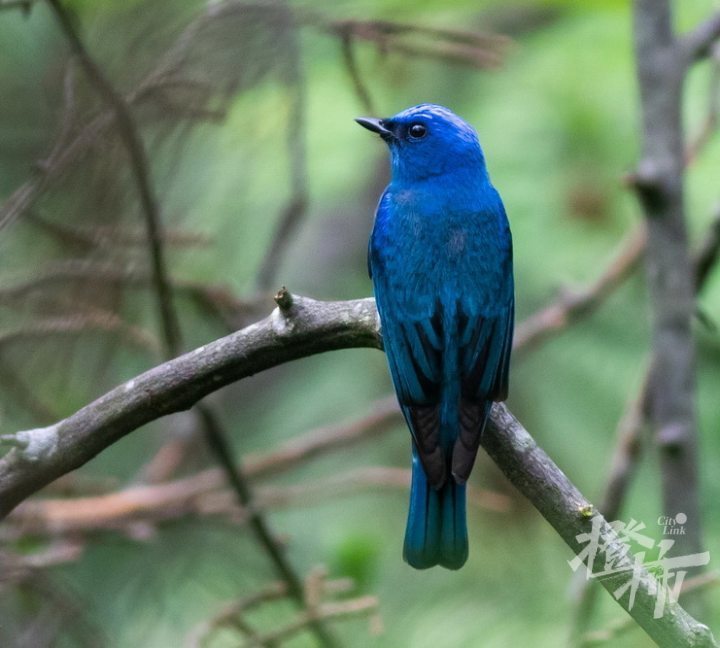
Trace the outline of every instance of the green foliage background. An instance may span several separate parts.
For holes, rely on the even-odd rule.
[[[562,285],[581,285],[597,277],[626,231],[641,217],[634,198],[619,180],[638,160],[638,101],[632,55],[629,1],[507,3],[483,1],[347,1],[334,3],[308,2],[301,6],[338,18],[378,18],[439,26],[487,29],[530,11],[547,11],[546,20],[516,34],[502,68],[489,72],[393,54],[382,56],[370,45],[356,45],[363,76],[382,117],[424,100],[448,105],[478,128],[493,180],[504,198],[514,234],[518,322],[551,299]],[[512,494],[516,501],[510,514],[470,510],[471,557],[463,571],[414,572],[400,560],[407,496],[393,489],[361,492],[270,514],[273,529],[288,539],[289,558],[303,571],[325,562],[334,576],[353,575],[362,592],[378,594],[386,632],[375,638],[367,634],[364,621],[338,622],[336,632],[351,646],[558,646],[566,640],[571,609],[569,551],[539,515],[512,491],[486,457],[481,457],[473,475],[474,484]],[[222,122],[162,132],[162,120],[149,118],[143,132],[151,152],[153,176],[168,224],[212,236],[211,247],[171,252],[172,276],[227,285],[247,296],[289,189],[287,155],[288,89],[271,72],[280,54],[260,38],[223,55],[225,40],[209,41],[218,51],[217,69],[249,69]],[[145,542],[110,533],[94,539],[80,561],[54,570],[53,577],[79,595],[84,611],[116,646],[171,647],[226,602],[271,580],[269,564],[243,527],[190,519],[162,526]],[[596,314],[513,362],[510,406],[543,447],[590,499],[598,497],[607,471],[617,421],[643,375],[648,349],[648,305],[642,272],[620,287]],[[351,121],[361,113],[335,38],[307,26],[300,37],[306,86],[310,205],[307,220],[276,276],[294,292],[335,300],[370,295],[364,252],[384,168],[385,148]],[[238,454],[268,449],[311,428],[364,414],[370,402],[392,390],[381,353],[356,350],[323,355],[273,370],[224,391],[216,398]],[[24,18],[20,12],[0,12],[0,197],[6,197],[29,176],[57,129],[65,46],[46,7],[38,5]],[[2,348],[3,359],[21,371],[42,401],[63,416],[160,359],[101,335],[90,333],[78,340],[25,340]],[[90,49],[120,87],[130,88],[202,5],[191,1],[119,2],[72,1]],[[706,542],[715,568],[720,552],[719,342],[717,333],[697,325],[702,498]],[[99,178],[97,170],[79,170],[41,201],[42,212],[56,221],[104,220],[93,208],[124,206],[123,223],[141,223],[127,171],[118,164],[93,191],[94,203],[83,198],[83,178]],[[316,460],[276,482],[299,483],[367,465],[409,465],[409,436],[401,427],[373,442]],[[131,481],[174,423],[169,419],[142,428],[81,469],[88,475]],[[22,220],[0,234],[0,280],[24,275],[67,252]],[[720,140],[712,140],[689,172],[687,199],[692,244],[697,247],[718,203]],[[658,462],[650,445],[623,516],[645,522],[649,534],[661,538]],[[688,77],[685,121],[690,135],[698,131],[706,110],[710,66],[702,64]],[[188,349],[224,333],[183,301],[183,327]],[[122,299],[121,310],[128,319],[155,331],[155,310],[147,295],[135,290]],[[2,433],[34,424],[9,394],[0,394]],[[678,28],[689,29],[717,5],[709,0],[676,2]],[[700,299],[702,311],[720,320],[720,273],[715,271]],[[603,627],[624,613],[604,593],[594,626]],[[1,610],[8,617],[32,611],[32,604],[4,594]],[[257,613],[259,625],[274,624],[291,612],[281,604]],[[26,315],[0,305],[2,329],[24,323]],[[640,631],[630,631],[612,643],[618,646],[651,645]],[[708,622],[720,631],[720,602],[711,590]],[[238,638],[226,632],[212,645],[235,646]],[[313,645],[305,634],[287,645]],[[57,645],[74,645],[69,631]]]

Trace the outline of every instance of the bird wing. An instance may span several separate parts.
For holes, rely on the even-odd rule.
[[[441,443],[440,430],[443,337],[437,313],[425,318],[399,320],[393,316],[383,318],[383,340],[393,382],[402,410],[410,429],[429,482],[438,489],[446,480],[448,460]],[[385,301],[381,295],[378,299],[379,304]],[[376,295],[384,293],[376,289]]]
[[[507,395],[508,367],[512,337],[513,317],[512,258],[510,249],[492,278],[470,257],[461,275],[463,288],[442,296],[433,294],[420,282],[414,282],[412,291],[407,289],[404,264],[388,249],[395,242],[384,231],[383,219],[391,207],[383,194],[376,217],[376,228],[369,248],[368,263],[383,329],[383,341],[393,383],[429,482],[435,489],[445,484],[450,467],[457,481],[464,482],[471,470],[491,401],[504,399]],[[448,398],[449,382],[458,379],[455,397],[460,403],[453,406],[456,420],[451,435],[443,431],[443,417],[448,428],[448,406],[443,411],[443,398]],[[480,288],[490,280],[499,285],[489,293]]]
[[[506,400],[508,392],[509,364],[512,347],[512,338],[514,322],[514,300],[512,293],[507,305],[493,316],[469,315],[461,310],[459,319],[461,394],[459,416],[459,433],[452,452],[452,473],[458,483],[466,481],[472,469],[480,442],[486,419],[492,402]]]
[[[463,306],[458,304],[458,343],[455,347],[459,362],[460,388],[456,435],[448,446],[441,436],[441,419],[444,354],[453,351],[447,348],[449,338],[443,334],[439,307],[431,316],[415,319],[383,317],[383,339],[393,381],[399,400],[430,483],[437,488],[447,480],[449,466],[456,481],[461,483],[467,480],[475,460],[483,428],[492,401],[505,400],[508,389],[508,368],[512,343],[513,317],[513,303],[512,298],[507,307],[495,316],[468,316],[459,309]],[[386,301],[380,295],[378,303]]]
[[[462,386],[462,397],[468,400],[486,400],[501,401],[507,399],[508,389],[508,372],[514,322],[514,298],[511,293],[507,304],[491,316],[475,314],[464,308],[462,302],[458,306],[458,326],[460,334],[460,363]]]

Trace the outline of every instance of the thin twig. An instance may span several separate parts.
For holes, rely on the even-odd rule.
[[[710,58],[712,65],[711,76],[708,89],[708,104],[706,116],[700,129],[694,139],[690,142],[686,148],[685,155],[686,165],[690,164],[698,157],[700,153],[707,144],[717,127],[718,119],[720,112],[720,44],[714,43],[711,48]]]
[[[60,131],[46,159],[37,162],[34,175],[15,190],[0,208],[0,230],[12,224],[34,204],[43,193],[73,165],[85,157],[97,140],[109,130],[115,122],[113,110],[108,110],[97,115],[78,130],[74,137],[65,141],[69,133],[65,126],[66,120],[62,120]],[[171,88],[177,85],[190,85],[189,81],[174,76],[195,32],[209,19],[208,14],[203,14],[188,26],[158,65],[131,91],[124,98],[127,105],[136,106],[154,97],[165,88]]]
[[[273,506],[297,506],[299,502],[309,503],[332,496],[341,496],[355,493],[364,488],[393,488],[406,492],[410,484],[411,470],[400,468],[367,466],[312,482],[280,488],[265,488],[258,500]],[[511,507],[511,499],[502,494],[469,486],[467,495],[469,504],[479,509],[500,513],[509,511]],[[332,492],[328,493],[329,488]]]
[[[11,435],[17,445],[0,459],[0,512],[5,516],[14,506],[53,479],[80,466],[103,449],[144,424],[172,412],[184,410],[209,393],[229,383],[284,362],[315,353],[349,347],[381,347],[376,310],[373,300],[323,303],[291,295],[268,319],[161,365],[127,382],[68,418],[49,427],[23,431]],[[531,501],[577,555],[585,548],[581,538],[592,528],[599,533],[599,547],[591,567],[601,572],[611,555],[620,571],[601,582],[610,593],[622,585],[628,573],[632,573],[637,585],[633,608],[624,596],[618,602],[660,646],[717,646],[709,629],[695,620],[675,601],[668,601],[664,617],[654,619],[658,581],[642,567],[638,569],[624,553],[617,534],[534,441],[503,405],[495,404],[481,444],[510,481]]]
[[[288,639],[321,620],[330,620],[370,614],[378,610],[378,599],[374,596],[363,596],[355,599],[330,603],[321,604],[315,610],[300,614],[297,619],[275,630],[260,635],[255,638],[250,638],[246,644],[246,648],[254,648],[277,644]]]
[[[75,540],[63,540],[54,542],[48,546],[36,552],[22,555],[0,550],[0,584],[11,582],[19,582],[26,579],[33,572],[77,560],[81,555],[84,549],[84,544]]]
[[[83,596],[67,583],[58,583],[59,578],[53,578],[44,570],[31,570],[21,585],[24,590],[34,595],[52,615],[50,619],[57,618],[57,627],[52,623],[42,622],[44,615],[40,615],[39,619],[32,619],[36,634],[31,627],[25,637],[30,646],[52,645],[63,630],[74,639],[73,645],[86,648],[101,648],[110,645],[110,641],[101,628],[96,626],[88,614],[89,607]]]
[[[32,320],[15,329],[0,331],[0,347],[14,343],[40,338],[44,338],[59,335],[74,335],[83,333],[87,331],[99,331],[118,334],[125,341],[149,351],[153,354],[158,354],[158,342],[150,333],[135,325],[128,324],[119,316],[114,313],[98,309],[94,309],[65,316],[46,317]]]
[[[231,603],[227,605],[211,618],[195,627],[188,636],[185,643],[186,648],[201,648],[212,633],[223,626],[232,624],[244,613],[253,608],[268,602],[274,601],[287,596],[287,584],[283,582],[272,583],[261,590]]]
[[[78,467],[123,436],[144,424],[167,414],[187,409],[205,396],[234,381],[288,361],[322,351],[352,347],[379,348],[380,342],[375,305],[372,299],[343,302],[322,302],[295,296],[292,307],[286,312],[277,309],[266,319],[149,370],[115,389],[65,420],[48,427],[16,433],[17,440],[27,439],[29,452],[10,452],[0,459],[0,516],[8,512],[23,499],[63,474]],[[63,452],[57,452],[61,438]]]
[[[400,412],[395,398],[389,397],[375,402],[368,407],[368,414],[348,422],[317,428],[284,443],[269,453],[258,455],[250,453],[245,456],[243,463],[245,473],[249,478],[271,476],[285,471],[299,462],[304,462],[328,451],[356,443],[372,436],[383,433],[401,421]],[[149,483],[159,483],[168,480],[182,462],[183,456],[187,453],[188,443],[185,439],[174,439],[164,445],[154,458],[143,468]]]
[[[651,360],[648,364],[637,395],[630,399],[616,430],[616,442],[607,479],[600,500],[600,510],[607,519],[614,520],[618,519],[643,452],[642,433],[649,419],[649,413],[653,368]],[[711,224],[700,248],[693,259],[695,289],[698,295],[705,285],[711,270],[715,266],[720,254],[720,213]],[[573,615],[572,632],[574,638],[581,637],[591,620],[596,598],[597,589],[590,581],[577,579],[574,587],[576,603]]]
[[[148,157],[128,104],[123,96],[118,93],[87,51],[73,24],[71,16],[63,6],[61,0],[48,0],[65,35],[86,74],[102,99],[113,112],[115,122],[130,159],[133,174],[137,187],[144,215],[153,272],[153,279],[158,297],[161,323],[168,355],[178,355],[181,347],[179,322],[175,311],[171,303],[172,295],[167,272],[161,236],[162,229],[158,205],[151,185]]]
[[[357,419],[335,425],[321,427],[286,442],[273,451],[263,455],[247,454],[246,459],[246,470],[250,476],[271,476],[284,471],[300,462],[306,461],[324,452],[344,447],[386,432],[396,426],[403,420],[395,397],[387,397],[373,403],[368,409],[368,413]]]
[[[28,14],[32,8],[35,3],[40,0],[0,0],[0,10],[11,9],[19,9],[23,11],[23,13]]]
[[[110,129],[115,122],[113,110],[105,111],[97,115],[78,130],[74,136],[66,141],[70,134],[67,128],[73,107],[67,105],[67,99],[72,97],[72,93],[68,94],[66,85],[66,105],[59,132],[46,159],[38,161],[33,176],[16,189],[0,208],[0,229],[12,224],[33,205],[41,195],[75,163],[84,158],[98,139]],[[210,95],[210,89],[204,81],[181,78],[179,73],[194,40],[207,24],[223,18],[224,12],[219,10],[218,4],[212,3],[186,27],[158,63],[133,90],[127,93],[124,98],[128,106],[137,106],[157,97],[165,91],[176,87],[197,88]],[[223,5],[233,5],[236,10],[245,7],[244,3],[227,2]]]
[[[129,246],[147,245],[146,231],[134,230],[130,228],[113,226],[75,226],[62,222],[55,222],[41,216],[29,209],[26,215],[26,221],[37,226],[60,241],[89,248],[100,247]],[[198,232],[191,232],[180,230],[173,230],[166,228],[161,237],[165,245],[180,247],[208,246],[212,242],[210,237]]]
[[[710,51],[713,45],[720,37],[720,11],[717,11],[710,17],[702,22],[693,30],[684,35],[679,43],[685,59],[685,64],[688,65],[697,60],[710,55]]]
[[[273,583],[253,594],[227,605],[210,619],[197,626],[188,636],[185,644],[187,648],[201,648],[210,638],[213,633],[223,627],[234,626],[244,634],[248,641],[246,645],[259,646],[275,646],[281,641],[302,630],[313,621],[324,618],[336,618],[354,615],[362,612],[370,599],[374,601],[373,607],[377,608],[377,599],[373,597],[363,597],[347,600],[337,603],[323,603],[321,599],[325,594],[347,592],[355,586],[351,579],[326,580],[326,569],[313,569],[305,579],[305,587],[308,610],[283,628],[264,635],[255,630],[244,618],[244,614],[251,609],[281,599],[287,595],[287,585],[283,583]]]
[[[227,444],[226,437],[213,412],[202,402],[195,406],[202,422],[206,441],[218,460],[239,501],[248,513],[248,523],[274,565],[280,576],[287,585],[290,596],[294,598],[300,607],[304,607],[304,595],[302,582],[287,558],[283,548],[273,536],[264,517],[254,505],[255,500],[250,486],[243,471],[234,465],[231,459],[232,453]],[[336,644],[335,640],[319,619],[312,619],[308,624],[322,645],[330,647]]]
[[[118,93],[87,51],[74,26],[70,15],[59,0],[48,0],[71,46],[87,75],[103,100],[113,112],[120,136],[128,153],[134,178],[137,186],[147,229],[147,240],[151,259],[154,288],[156,293],[167,357],[177,356],[182,348],[180,324],[174,304],[166,266],[161,230],[160,212],[151,183],[149,164],[146,151],[128,104],[122,95]],[[214,413],[209,406],[201,403],[195,407],[207,444],[224,470],[241,503],[251,511],[250,524],[278,572],[287,583],[291,594],[302,607],[302,584],[280,547],[271,534],[264,518],[252,509],[252,495],[248,484],[241,470],[234,465],[227,437]],[[326,646],[334,646],[334,639],[319,622],[311,622],[310,626],[321,643]]]
[[[57,420],[58,416],[54,409],[45,404],[37,395],[35,389],[25,383],[24,379],[11,367],[9,362],[0,354],[0,387],[11,400],[33,416],[36,424],[47,425]]]
[[[29,277],[12,280],[5,280],[0,286],[0,302],[23,299],[32,292],[57,283],[78,281],[87,283],[92,282],[100,284],[118,284],[125,288],[148,287],[153,285],[151,273],[144,268],[134,264],[119,265],[112,262],[102,262],[86,259],[69,259],[45,265]],[[237,330],[267,312],[272,302],[270,298],[265,296],[247,300],[236,297],[228,287],[211,285],[189,280],[170,278],[175,295],[183,295],[195,301],[200,307],[221,320],[229,331]]]
[[[357,494],[365,490],[396,490],[407,493],[411,477],[409,469],[380,466],[366,466],[319,479],[289,486],[257,487],[252,504],[239,506],[234,491],[226,489],[223,473],[218,470],[209,470],[162,484],[129,487],[115,492],[92,496],[31,499],[19,505],[8,517],[7,526],[0,536],[3,540],[17,540],[25,537],[64,536],[72,537],[100,532],[116,531],[141,540],[159,525],[188,517],[224,517],[236,524],[251,524],[253,513],[312,505],[320,501]],[[468,491],[468,503],[476,509],[500,513],[507,512],[511,506],[509,497],[499,493],[470,487]]]
[[[549,336],[563,329],[597,307],[636,270],[645,250],[647,239],[644,225],[640,224],[625,236],[612,260],[593,283],[581,290],[563,290],[556,300],[547,306],[539,310],[518,325],[515,330],[513,347],[515,351],[529,349]]]
[[[633,627],[633,621],[629,618],[618,618],[616,621],[608,625],[605,629],[588,632],[580,639],[579,646],[592,646],[606,644],[616,639],[622,634]],[[720,572],[709,572],[704,574],[699,574],[683,581],[681,588],[680,595],[685,594],[716,586],[720,584]]]
[[[469,65],[483,69],[493,69],[501,65],[504,53],[510,41],[507,37],[477,32],[433,27],[378,20],[346,20],[327,22],[316,18],[308,22],[313,22],[342,39],[362,40],[376,44],[383,53],[392,51],[415,58],[420,57],[446,61],[452,63]]]
[[[608,519],[615,520],[619,517],[629,485],[642,451],[642,431],[647,420],[649,403],[649,391],[652,373],[652,367],[648,365],[637,395],[629,401],[625,412],[619,422],[616,433],[617,441],[611,462],[611,466],[601,500],[600,509]]]
[[[563,289],[553,302],[537,311],[516,326],[513,345],[515,352],[529,350],[595,310],[637,270],[647,245],[647,235],[645,223],[640,223],[631,230],[619,244],[610,263],[589,286],[579,289]],[[695,139],[687,144],[685,150],[685,167],[692,166],[708,143],[717,126],[717,119],[720,97],[720,65],[715,64],[711,85],[708,113],[701,131]],[[714,264],[714,255],[718,253],[718,246],[715,239],[720,237],[720,210],[716,222],[706,238],[705,253],[701,255],[700,268]],[[629,174],[623,179],[626,184],[632,186],[638,181],[637,174]],[[701,270],[697,277],[704,275]]]
[[[256,290],[263,293],[272,288],[288,248],[306,215],[308,204],[307,173],[307,159],[305,141],[306,124],[305,115],[306,107],[305,84],[299,40],[299,35],[296,26],[292,31],[289,58],[289,86],[291,97],[287,126],[287,151],[290,167],[290,188],[291,194],[287,204],[283,209],[272,239],[260,264],[256,279]]]
[[[356,94],[364,110],[370,115],[376,114],[375,108],[368,89],[362,77],[356,58],[353,37],[350,31],[344,33],[339,32],[340,41],[342,49],[343,61],[351,81]]]
[[[720,207],[718,207],[707,233],[704,237],[701,247],[695,256],[695,260],[694,265],[695,269],[694,278],[696,291],[700,292],[705,285],[712,270],[717,264],[718,258],[720,254]]]
[[[682,121],[682,80],[688,69],[684,47],[674,31],[670,0],[633,0],[634,27],[633,32],[642,124],[642,156],[638,166],[634,188],[643,211],[648,231],[648,244],[645,259],[651,308],[653,372],[649,413],[660,454],[663,511],[670,516],[682,511],[687,517],[684,535],[678,536],[671,551],[675,556],[700,552],[703,546],[698,481],[698,447],[695,375],[695,357],[692,328],[695,305],[693,270],[688,247],[683,185],[685,166]],[[693,49],[697,51],[699,39],[695,39]]]

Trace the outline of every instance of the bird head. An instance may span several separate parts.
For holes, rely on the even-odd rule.
[[[362,126],[378,134],[388,145],[392,156],[393,181],[419,181],[448,174],[463,173],[486,175],[483,153],[475,130],[446,107],[433,104],[421,104],[405,110],[392,117],[384,119],[360,118],[355,120]]]

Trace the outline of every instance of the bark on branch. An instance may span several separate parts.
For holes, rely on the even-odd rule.
[[[372,299],[343,302],[321,302],[284,293],[278,307],[267,319],[163,364],[125,383],[61,422],[48,427],[25,431],[4,438],[15,446],[0,462],[0,515],[6,515],[18,502],[59,476],[79,466],[118,439],[151,420],[192,406],[197,400],[231,382],[285,362],[316,353],[348,347],[381,348],[376,308]],[[601,571],[612,556],[624,555],[618,536],[503,405],[496,405],[482,445],[514,485],[524,493],[577,555],[583,549],[576,536],[590,531],[595,523],[600,531],[600,547],[593,562],[592,569]],[[639,581],[631,616],[660,646],[717,646],[709,629],[692,618],[677,602],[670,601],[662,618],[654,619],[656,580],[647,571],[627,558],[615,562],[616,566],[627,569],[601,581],[611,593],[634,575]],[[627,596],[618,601],[627,610]]]
[[[683,86],[686,72],[683,44],[673,33],[670,0],[634,0],[634,38],[641,103],[643,156],[639,166],[635,188],[644,211],[648,234],[646,261],[652,316],[653,375],[649,391],[649,415],[660,450],[664,514],[672,515],[682,512],[687,516],[686,535],[679,537],[672,550],[678,554],[698,552],[702,549],[697,460],[697,424],[695,410],[695,357],[691,323],[695,308],[693,270],[687,243],[684,203],[684,173],[685,161],[681,114]]]
[[[348,302],[324,303],[305,298],[294,297],[290,306],[284,310],[277,309],[264,320],[156,367],[118,387],[66,419],[48,427],[25,431],[2,438],[16,447],[0,460],[0,516],[4,516],[25,498],[60,476],[82,465],[117,440],[146,423],[171,413],[188,409],[203,397],[230,383],[285,362],[324,351],[353,347],[380,347],[375,302],[370,299]]]
[[[607,571],[607,560],[614,561],[613,556],[624,556],[613,565],[620,570],[598,580],[611,595],[631,578],[637,578],[638,587],[634,604],[629,610],[628,597],[624,595],[617,601],[661,648],[683,646],[694,647],[718,645],[708,627],[700,623],[691,616],[676,602],[672,602],[659,619],[653,618],[658,584],[654,577],[642,567],[633,577],[633,570],[638,568],[626,551],[614,530],[546,454],[503,404],[496,404],[493,409],[489,424],[483,436],[482,445],[508,479],[527,497],[577,556],[585,547],[578,542],[577,535],[588,534],[596,525],[600,532],[600,549],[591,564],[593,574]]]
[[[691,63],[694,61],[708,56],[712,46],[720,37],[720,11],[717,11],[711,16],[683,37],[681,44],[685,53],[686,63]]]

